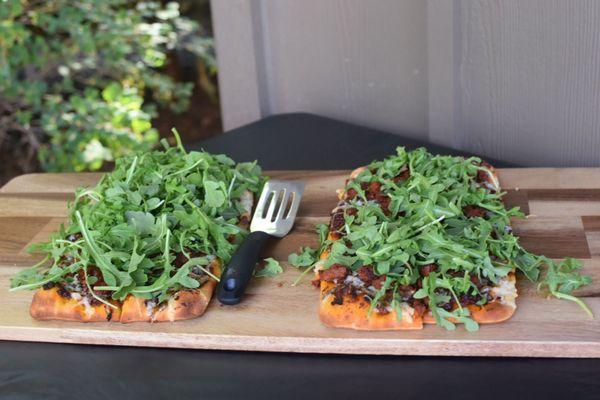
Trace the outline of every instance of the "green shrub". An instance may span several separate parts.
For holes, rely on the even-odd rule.
[[[211,39],[201,37],[199,24],[180,16],[178,3],[145,2],[118,0],[50,0],[46,1],[0,0],[0,145],[9,138],[20,146],[28,146],[36,151],[42,168],[49,171],[69,171],[94,170],[118,156],[151,148],[159,137],[151,122],[159,105],[177,112],[186,110],[192,90],[192,83],[177,83],[163,72],[171,52],[184,49],[198,55],[209,70],[214,68]]]

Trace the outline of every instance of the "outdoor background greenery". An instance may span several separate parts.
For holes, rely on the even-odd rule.
[[[150,1],[102,0],[52,0],[46,1],[0,0],[0,151],[18,160],[22,173],[41,168],[47,171],[73,171],[96,170],[119,156],[149,149],[158,141],[159,133],[152,123],[161,109],[173,113],[180,113],[187,110],[194,86],[194,82],[180,82],[167,70],[179,54],[192,55],[197,61],[203,76],[214,76],[216,69],[212,39],[209,32],[198,21],[182,16],[181,9],[186,3]],[[210,79],[199,80],[208,96],[215,98],[215,88]]]

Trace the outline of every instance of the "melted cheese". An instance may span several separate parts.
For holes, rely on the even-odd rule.
[[[402,314],[402,319],[411,324],[414,320],[415,309],[412,307],[407,303],[403,303],[401,304]]]
[[[352,275],[349,275],[345,278],[344,283],[347,284],[357,287],[363,287],[365,283],[356,276]]]
[[[516,304],[515,300],[517,296],[517,291],[514,277],[508,276],[500,279],[497,286],[490,289],[491,294],[495,297],[499,298],[501,304],[504,304],[514,308],[516,308]]]
[[[156,302],[152,300],[150,301],[146,301],[146,312],[147,316],[152,317],[154,313],[154,309],[156,306]]]
[[[169,298],[167,308],[167,312],[169,321],[174,322],[175,320],[175,314],[176,302],[173,296]]]
[[[91,317],[95,312],[94,308],[90,305],[89,299],[87,297],[83,297],[80,302],[84,307],[86,316],[89,317]]]
[[[73,281],[70,283],[65,285],[65,288],[70,292],[80,292],[82,291],[82,287],[80,281],[79,283],[78,275],[76,275],[73,277]]]

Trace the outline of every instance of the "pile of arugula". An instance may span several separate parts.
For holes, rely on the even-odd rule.
[[[171,148],[166,141],[162,142],[164,150],[129,156],[117,160],[114,172],[105,175],[94,189],[82,188],[77,190],[74,202],[69,207],[69,223],[47,241],[31,249],[48,255],[40,263],[17,274],[11,281],[12,290],[37,288],[50,282],[68,284],[79,270],[84,270],[88,290],[96,300],[109,304],[107,299],[122,300],[130,294],[147,299],[156,299],[158,303],[167,299],[170,294],[182,288],[197,288],[201,283],[190,273],[195,267],[212,276],[207,266],[214,256],[226,263],[241,240],[247,235],[247,231],[237,225],[244,210],[240,197],[247,190],[255,194],[260,191],[264,182],[260,167],[255,163],[236,163],[224,155],[212,155],[206,152],[185,152],[178,135],[174,130],[177,146]],[[96,266],[101,272],[105,285],[96,285],[97,277],[88,274],[88,266]],[[178,267],[174,261],[178,254],[184,254],[186,262]],[[97,291],[104,291],[110,296],[98,296]]]
[[[470,317],[469,310],[458,300],[462,295],[480,296],[479,305],[487,303],[487,296],[479,291],[471,278],[485,279],[495,285],[513,269],[520,271],[530,280],[539,283],[538,288],[547,290],[550,295],[576,302],[591,316],[591,311],[581,300],[571,295],[571,291],[591,282],[590,278],[579,274],[581,263],[570,258],[558,263],[546,257],[532,254],[521,247],[510,228],[510,217],[524,217],[518,208],[506,209],[502,201],[503,193],[490,190],[477,182],[478,171],[489,173],[489,169],[476,157],[467,158],[431,155],[424,149],[409,151],[399,147],[396,155],[372,163],[361,173],[346,185],[346,190],[353,189],[358,193],[355,198],[347,201],[343,206],[357,208],[356,215],[344,215],[343,238],[339,240],[328,240],[328,225],[319,225],[320,245],[318,249],[303,248],[299,254],[291,254],[288,261],[294,266],[307,268],[295,283],[314,266],[319,255],[328,248],[330,255],[321,265],[326,269],[335,264],[341,264],[355,271],[363,265],[372,265],[376,274],[387,276],[385,284],[371,299],[371,311],[390,290],[393,294],[391,305],[401,319],[401,300],[398,287],[409,285],[419,288],[413,296],[426,302],[438,324],[450,330],[455,329],[455,324],[448,319],[465,323],[467,330],[475,330],[479,326]],[[371,182],[380,182],[382,191],[391,198],[388,216],[376,202],[368,200],[362,187]],[[485,217],[466,218],[462,208],[467,205],[475,205],[487,210]],[[419,267],[431,263],[437,264],[437,270],[424,277],[419,272]],[[407,166],[411,175],[406,181],[393,180]],[[441,306],[453,301],[458,306],[451,312]]]

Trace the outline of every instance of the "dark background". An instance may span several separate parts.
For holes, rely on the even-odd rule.
[[[391,399],[525,399],[587,399],[600,398],[599,360],[422,357],[360,356],[230,352],[156,349],[54,344],[2,343],[2,358],[0,362],[0,396],[4,399],[170,399]]]

